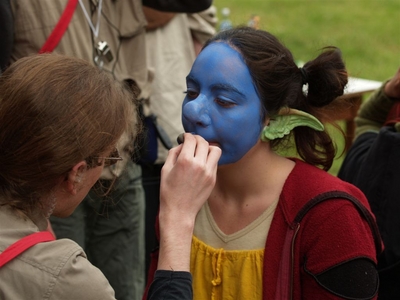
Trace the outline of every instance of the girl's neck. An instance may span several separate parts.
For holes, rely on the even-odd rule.
[[[216,185],[208,201],[212,215],[220,229],[227,234],[233,233],[243,228],[248,225],[261,215],[270,205],[279,199],[281,193],[286,180],[295,165],[293,161],[280,156],[269,150],[270,151],[258,151],[253,148],[249,153],[238,162],[234,164],[219,167],[217,177]]]
[[[293,161],[278,155],[274,152],[264,143],[260,143],[253,148],[239,161],[233,164],[226,165],[218,167],[217,180],[213,193],[217,193],[226,200],[232,200],[236,202],[246,201],[247,197],[258,197],[264,194],[279,193],[283,185],[295,164]]]

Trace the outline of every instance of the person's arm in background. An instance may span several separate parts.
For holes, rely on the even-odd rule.
[[[371,96],[361,107],[355,120],[356,124],[356,138],[362,134],[369,131],[373,131],[378,132],[385,122],[387,118],[388,114],[392,107],[396,102],[400,100],[400,67],[392,78],[384,83],[378,90],[374,92]]]
[[[400,66],[396,73],[393,77],[385,86],[385,94],[390,98],[394,99],[398,101],[400,100]]]
[[[388,114],[396,103],[396,100],[400,101],[400,67],[394,76],[383,84],[378,90],[373,93],[367,101],[363,103],[355,119],[356,125],[355,139],[353,144],[347,153],[345,158],[341,166],[337,176],[343,180],[355,184],[364,177],[360,169],[365,163],[365,161],[369,156],[370,150],[379,136],[380,129],[385,123],[388,117]]]
[[[210,146],[204,139],[199,136],[185,133],[183,145],[171,149],[162,170],[161,177],[159,223],[160,231],[160,247],[158,265],[155,278],[150,288],[147,299],[182,300],[192,299],[192,290],[190,270],[190,255],[193,230],[196,216],[200,209],[208,198],[215,184],[218,161],[222,152],[218,147]]]
[[[164,11],[174,12],[189,13],[194,13],[199,12],[205,10],[211,6],[213,0],[156,0],[142,0],[143,5],[150,7],[157,10]]]
[[[173,19],[176,14],[177,13],[166,12],[162,12],[146,6],[143,6],[143,11],[145,15],[147,22],[146,31],[151,31],[156,29],[165,25],[172,19]]]
[[[206,10],[193,14],[187,14],[190,29],[193,41],[195,51],[195,55],[197,56],[208,39],[212,37],[216,32],[216,27],[218,20],[216,13],[216,6],[212,6]]]
[[[11,53],[13,46],[13,35],[14,33],[13,18],[10,5],[10,0],[0,0],[0,73],[8,66]]]

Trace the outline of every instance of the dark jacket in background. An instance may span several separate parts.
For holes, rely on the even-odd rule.
[[[8,65],[13,45],[13,19],[11,11],[10,2],[9,0],[0,0],[0,74],[4,68]]]
[[[392,126],[382,126],[387,124],[387,119],[397,102],[385,96],[383,86],[373,94],[368,101],[363,104],[356,120],[358,135],[348,152],[339,172],[338,177],[357,186],[365,194],[376,217],[378,227],[385,247],[384,251],[378,259],[378,268],[380,280],[378,300],[395,299],[400,299],[400,133]]]
[[[394,130],[393,127],[383,127],[379,133],[369,132],[365,133],[358,137],[352,146],[344,161],[340,171],[338,177],[355,185],[361,189],[365,194],[376,217],[378,226],[385,246],[385,250],[379,258],[378,263],[378,269],[380,276],[379,300],[386,299],[399,299],[400,295],[400,177],[400,133]]]

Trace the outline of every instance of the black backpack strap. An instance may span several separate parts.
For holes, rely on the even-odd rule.
[[[307,213],[315,206],[327,200],[336,199],[346,199],[353,203],[359,212],[369,224],[374,238],[375,246],[377,250],[377,257],[382,251],[382,247],[380,234],[376,223],[372,215],[366,207],[355,197],[343,191],[330,191],[318,195],[306,203],[299,211],[287,231],[282,252],[282,257],[279,270],[275,300],[285,300],[292,299],[293,295],[293,284],[294,262],[294,249],[296,237],[300,227],[300,223]]]
[[[376,223],[371,213],[358,199],[351,195],[345,192],[341,191],[330,191],[318,195],[305,204],[302,208],[297,214],[293,222],[294,225],[301,222],[301,221],[310,209],[324,201],[332,199],[344,199],[348,200],[353,203],[359,212],[364,218],[368,223],[371,229],[374,239],[376,248],[379,255],[382,251],[381,237]]]

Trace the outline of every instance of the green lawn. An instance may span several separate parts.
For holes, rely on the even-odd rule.
[[[400,0],[338,0],[334,1],[324,0],[281,0],[277,1],[259,0],[214,0],[214,4],[217,8],[219,20],[222,20],[221,9],[226,6],[231,10],[230,19],[234,25],[246,24],[253,14],[260,16],[260,27],[276,35],[292,52],[297,61],[307,61],[317,56],[321,47],[332,45],[339,47],[342,51],[350,76],[382,81],[392,76],[400,65]],[[330,172],[336,174],[343,157],[338,157]],[[339,153],[343,148],[343,141],[341,137],[333,133],[338,145]]]
[[[391,76],[400,64],[400,0],[346,0],[338,1],[316,0],[281,0],[277,1],[259,0],[214,0],[214,5],[218,8],[219,20],[223,19],[220,13],[222,7],[230,7],[231,15],[231,20],[235,25],[246,24],[252,14],[257,14],[260,18],[261,28],[269,31],[281,39],[293,53],[296,59],[306,61],[315,57],[319,48],[328,45],[334,45],[342,49],[347,66],[351,76],[367,78],[377,80],[383,80]]]

